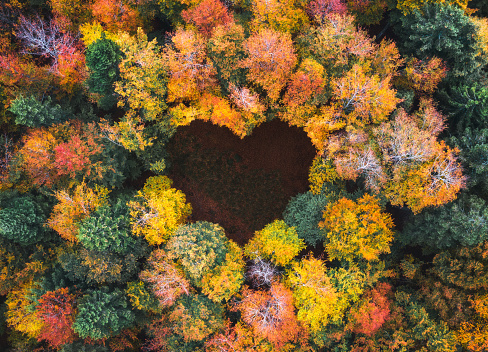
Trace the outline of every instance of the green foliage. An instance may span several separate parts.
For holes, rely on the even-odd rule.
[[[245,253],[250,259],[262,258],[270,261],[277,265],[283,266],[287,264],[302,251],[305,247],[304,241],[298,237],[296,229],[287,225],[284,220],[275,220],[275,221],[265,226],[261,231],[257,231],[254,237],[248,243],[245,248]]]
[[[426,209],[421,213],[413,217],[412,221],[407,224],[402,232],[400,239],[403,244],[408,245],[420,245],[425,250],[428,248],[432,250],[441,250],[457,246],[472,246],[488,239],[488,208],[483,200],[474,195],[464,195],[443,207]]]
[[[63,122],[71,116],[58,104],[53,103],[50,96],[47,96],[42,102],[33,96],[27,97],[21,95],[12,101],[9,109],[15,116],[15,123],[18,124],[30,127],[34,127],[49,126],[55,123]]]
[[[136,239],[130,235],[130,222],[129,211],[127,207],[123,202],[119,201],[113,206],[105,206],[101,207],[80,222],[78,232],[77,238],[84,246],[90,250],[110,251],[122,254],[126,254],[133,250],[136,244]]]
[[[124,293],[118,289],[109,292],[107,286],[100,289],[95,290],[84,296],[78,307],[78,311],[73,327],[74,331],[83,338],[89,337],[94,340],[103,339],[118,334],[121,330],[130,326],[134,323],[135,316],[128,306],[126,297]]]
[[[194,281],[199,282],[205,273],[224,262],[228,250],[226,244],[227,240],[224,230],[220,225],[202,221],[194,223],[180,226],[173,236],[171,237],[166,246],[168,257],[179,260],[186,274]]]
[[[442,103],[441,108],[449,117],[449,125],[451,129],[461,135],[466,127],[473,128],[477,128],[485,126],[488,121],[488,88],[474,81],[473,83],[450,87],[450,89],[439,91],[439,98]]]
[[[323,194],[314,194],[309,191],[309,192],[297,195],[290,200],[283,214],[283,218],[287,225],[295,227],[298,237],[304,240],[309,245],[315,246],[319,242],[324,242],[324,236],[318,225],[323,218],[323,212],[325,207],[330,201],[329,197]]]
[[[90,71],[90,76],[88,80],[89,88],[91,92],[99,94],[98,105],[103,109],[108,110],[116,103],[116,99],[114,95],[114,84],[119,77],[119,72],[118,65],[122,56],[122,52],[115,42],[106,38],[102,33],[102,37],[90,45],[88,47],[86,53],[86,64]]]
[[[60,352],[109,352],[110,350],[108,346],[100,345],[87,344],[83,341],[77,341],[75,342],[63,345],[59,351]]]
[[[46,239],[49,234],[49,230],[43,226],[47,218],[43,209],[32,197],[26,196],[15,197],[3,202],[0,212],[0,236],[25,246],[27,246]]]
[[[431,317],[423,306],[408,294],[402,291],[398,291],[395,296],[397,304],[404,308],[404,312],[407,325],[407,338],[416,340],[415,343],[416,346],[423,345],[425,351],[450,352],[455,351],[456,339],[454,334],[443,321],[438,322]]]
[[[411,54],[423,59],[435,56],[445,60],[450,70],[448,76],[452,78],[461,78],[478,74],[480,70],[486,63],[481,53],[481,49],[477,41],[477,27],[470,17],[464,14],[462,9],[449,5],[434,3],[427,3],[420,11],[416,10],[405,16],[397,12],[397,19],[398,23],[395,30],[399,38],[398,44],[405,54]]]
[[[183,336],[185,342],[194,341],[201,341],[214,332],[224,327],[223,312],[223,307],[219,304],[212,301],[203,295],[183,295],[175,304],[173,309],[169,316],[171,321],[174,325],[174,331]]]
[[[142,281],[127,282],[127,288],[125,291],[133,307],[137,308],[137,309],[149,312],[157,312],[160,310],[157,299],[145,285]]]
[[[457,147],[461,150],[460,159],[463,163],[465,167],[465,172],[469,178],[468,180],[470,188],[477,188],[477,195],[486,197],[488,189],[488,184],[487,180],[488,172],[488,129],[472,129],[468,128],[458,137],[453,137],[448,140],[450,144]]]

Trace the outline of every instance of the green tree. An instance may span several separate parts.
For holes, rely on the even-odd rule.
[[[55,123],[62,122],[70,118],[69,112],[67,112],[58,104],[53,103],[50,96],[48,96],[42,101],[40,101],[34,96],[25,97],[22,94],[12,101],[8,111],[12,112],[15,116],[15,123],[31,127],[49,126]]]
[[[463,195],[453,202],[439,208],[430,208],[426,209],[421,213],[413,217],[412,221],[408,222],[401,234],[400,239],[405,245],[420,245],[424,250],[428,249],[433,250],[441,250],[457,246],[473,246],[488,239],[488,208],[483,200],[474,195]]]
[[[27,196],[18,196],[2,202],[0,212],[0,236],[25,246],[31,245],[35,243],[46,239],[50,232],[43,225],[47,219],[45,211],[38,202],[31,197]]]
[[[283,213],[283,218],[287,225],[295,227],[298,237],[304,240],[309,245],[315,246],[318,242],[323,242],[324,238],[322,231],[319,227],[319,223],[323,218],[322,214],[325,207],[330,201],[329,197],[323,194],[314,194],[310,191],[298,195],[292,198]]]
[[[106,338],[118,334],[121,330],[130,326],[135,322],[135,316],[128,306],[127,299],[124,293],[118,289],[111,291],[106,287],[92,291],[83,297],[78,307],[78,313],[75,319],[73,326],[74,331],[83,338],[89,337],[94,340]]]
[[[277,265],[283,266],[287,264],[302,251],[305,247],[304,241],[298,237],[296,229],[287,225],[284,220],[275,220],[275,221],[267,225],[260,231],[256,231],[255,235],[248,243],[245,247],[245,253],[250,259],[262,258],[270,261]]]
[[[122,254],[126,254],[133,250],[137,240],[130,234],[130,222],[129,211],[126,205],[121,200],[112,206],[104,206],[99,208],[81,221],[79,225],[77,238],[84,246],[90,250],[110,251]]]
[[[488,121],[488,88],[475,81],[471,84],[464,84],[448,88],[439,92],[439,98],[442,103],[441,108],[449,116],[449,126],[456,134],[462,134],[467,127],[472,128],[477,128],[485,126]]]
[[[91,92],[99,95],[98,104],[102,109],[109,110],[116,102],[114,88],[114,84],[119,78],[119,70],[118,65],[122,57],[122,53],[118,45],[114,41],[107,39],[103,33],[102,37],[88,46],[86,53],[86,64],[90,71],[90,76],[88,80],[88,85]]]
[[[449,5],[434,3],[427,3],[421,9],[404,16],[397,12],[398,25],[394,27],[399,38],[400,47],[405,54],[412,54],[422,59],[430,58],[435,56],[445,60],[450,70],[447,76],[457,78],[461,78],[477,74],[486,63],[485,59],[482,55],[480,46],[477,40],[477,25],[466,15],[462,9]]]
[[[186,274],[195,282],[199,282],[204,274],[221,264],[225,261],[228,250],[226,245],[227,241],[224,230],[220,225],[202,221],[191,224],[180,226],[173,236],[171,237],[166,246],[167,253],[169,258],[176,259],[182,266]]]

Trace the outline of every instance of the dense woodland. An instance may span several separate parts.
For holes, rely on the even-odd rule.
[[[488,351],[488,1],[482,0],[4,0],[0,6],[0,351],[174,351],[179,352],[366,351]]]

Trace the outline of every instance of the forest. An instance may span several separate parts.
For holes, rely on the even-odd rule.
[[[0,350],[8,352],[109,352],[113,351],[212,352],[488,352],[488,0],[2,0],[0,6]]]

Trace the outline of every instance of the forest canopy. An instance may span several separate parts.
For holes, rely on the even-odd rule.
[[[243,352],[368,351],[479,352],[488,350],[488,6],[482,0],[4,0],[0,6],[0,346],[6,351],[112,351]],[[246,149],[260,134],[259,149]]]

